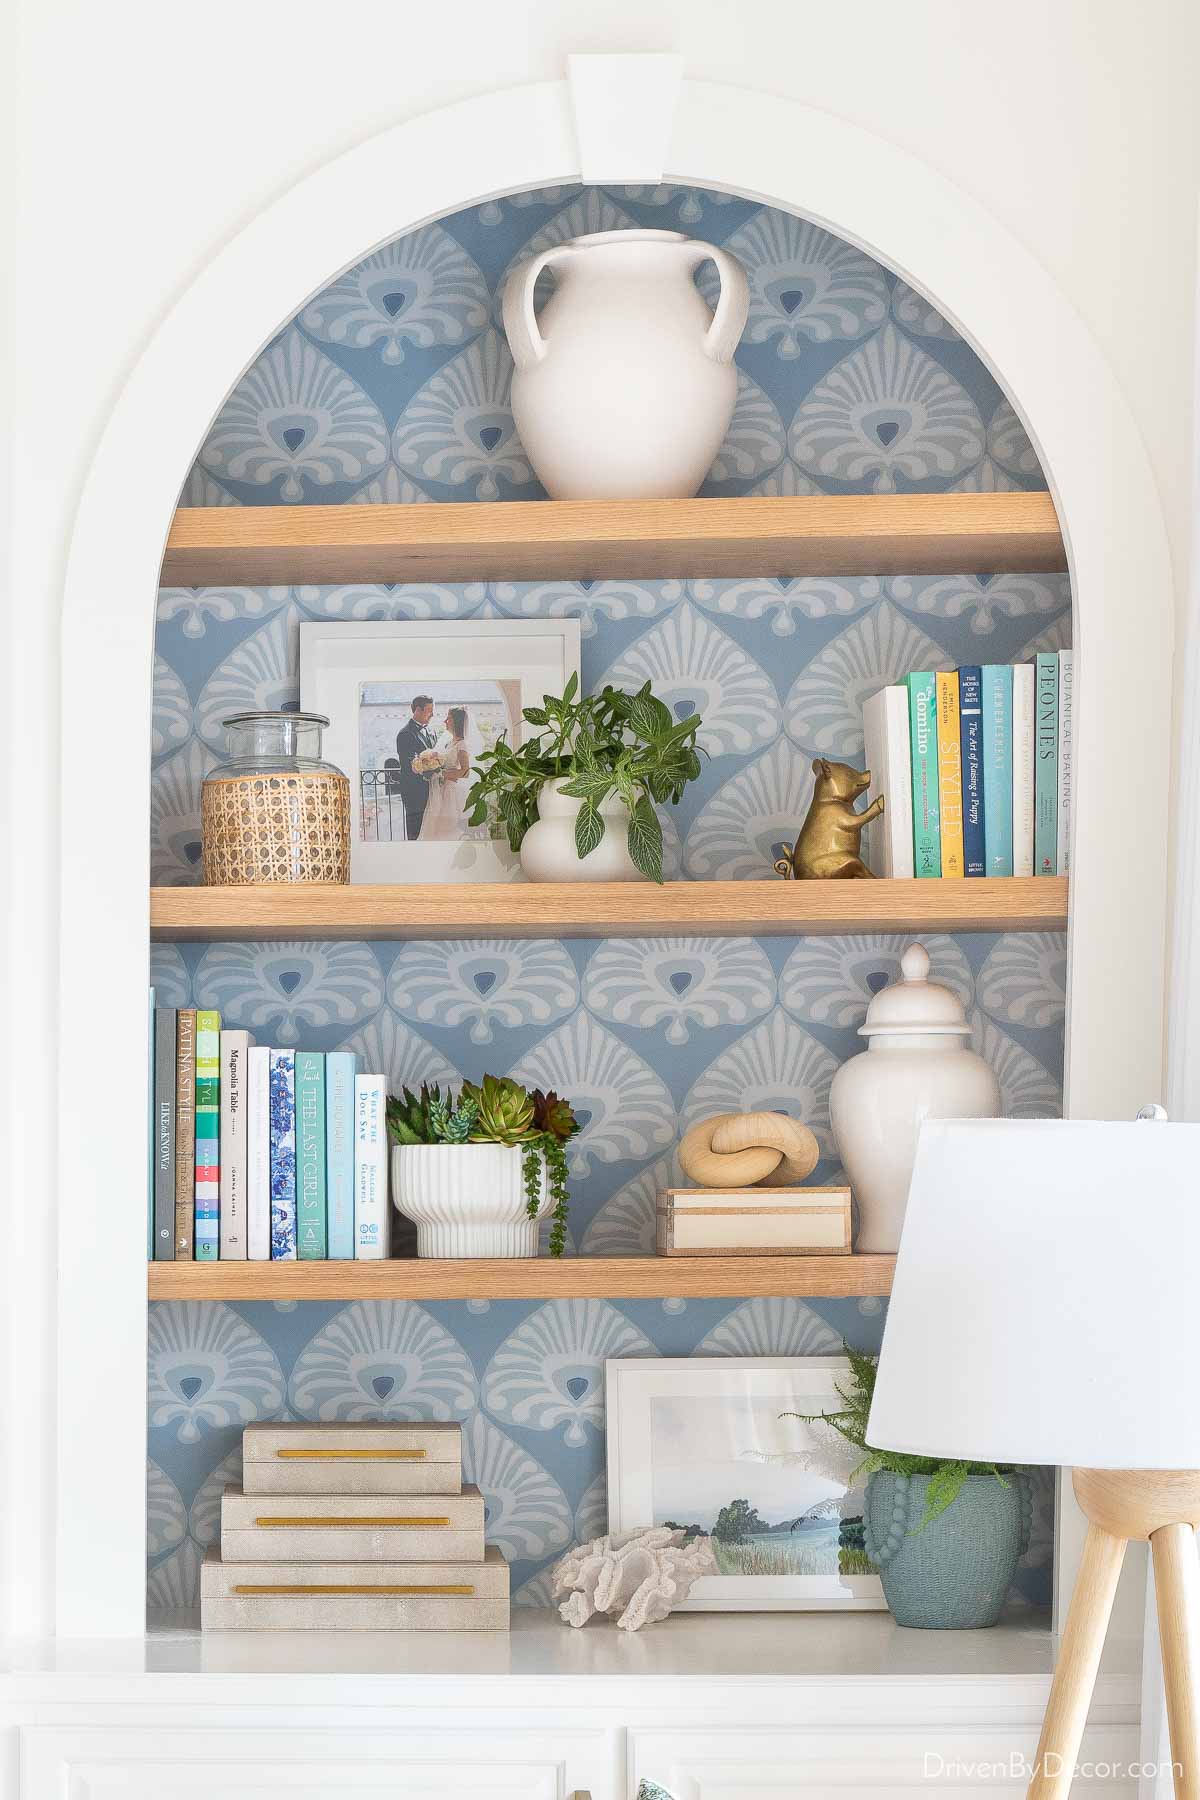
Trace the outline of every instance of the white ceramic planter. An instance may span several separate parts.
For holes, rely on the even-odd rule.
[[[392,1200],[398,1211],[417,1225],[417,1256],[427,1258],[537,1257],[540,1221],[551,1211],[551,1203],[544,1159],[541,1172],[541,1201],[536,1220],[528,1215],[520,1147],[489,1144],[392,1146]]]
[[[966,1045],[970,1032],[958,999],[945,986],[927,981],[930,960],[922,945],[910,945],[901,960],[902,980],[875,996],[859,1034],[868,1039],[868,1050],[846,1061],[835,1074],[830,1091],[830,1118],[836,1144],[858,1207],[857,1251],[883,1253],[898,1250],[920,1126],[923,1119],[990,1118],[1000,1115],[1000,1092],[995,1072]]]
[[[606,828],[601,843],[583,859],[578,858],[575,842],[575,826],[582,800],[561,794],[558,783],[546,783],[538,797],[538,819],[526,834],[519,853],[522,871],[531,882],[644,881],[648,878],[635,866],[628,852],[628,808],[615,795],[598,808]]]
[[[625,230],[586,235],[550,249],[515,270],[504,290],[503,319],[515,366],[510,402],[521,441],[544,488],[554,499],[627,499],[694,496],[724,439],[736,400],[738,376],[732,359],[748,313],[748,284],[742,267],[726,251],[671,231]],[[711,259],[722,284],[715,315],[694,285],[694,270]],[[538,275],[552,267],[558,285],[537,319],[532,297]]]

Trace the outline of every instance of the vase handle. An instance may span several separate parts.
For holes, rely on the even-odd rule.
[[[910,1529],[913,1495],[910,1478],[898,1473],[894,1476],[895,1492],[893,1509],[901,1512],[900,1519],[893,1517],[884,1540],[880,1543],[875,1539],[870,1522],[870,1504],[864,1494],[864,1547],[872,1564],[880,1570],[891,1562],[898,1553]]]
[[[706,354],[716,363],[727,364],[732,361],[746,322],[749,303],[749,289],[745,271],[737,260],[718,246],[696,240],[687,246],[690,263],[693,270],[705,261],[712,261],[717,271],[720,287],[717,305],[703,341]]]
[[[1033,1500],[1032,1483],[1026,1474],[1018,1472],[1013,1476],[1018,1488],[1020,1511],[1019,1542],[1018,1559],[1027,1553],[1031,1542],[1033,1518]]]
[[[534,292],[537,280],[542,271],[561,261],[569,252],[569,246],[561,245],[547,250],[513,270],[505,285],[502,307],[503,325],[516,368],[525,371],[543,360],[547,352],[547,341],[539,329],[534,308]]]

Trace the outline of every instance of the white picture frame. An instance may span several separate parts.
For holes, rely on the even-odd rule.
[[[569,676],[580,672],[580,623],[572,618],[539,621],[479,620],[452,621],[306,622],[300,625],[300,709],[326,715],[330,722],[324,741],[324,756],[349,776],[351,793],[351,883],[497,882],[520,878],[519,862],[505,840],[474,833],[437,841],[405,840],[406,812],[397,788],[399,763],[391,775],[382,768],[382,747],[392,723],[403,724],[408,693],[429,692],[436,700],[434,725],[448,703],[465,701],[474,718],[487,716],[490,742],[504,728],[513,743],[521,741],[521,709],[539,703],[546,693],[561,693]]]
[[[712,1525],[727,1485],[727,1502],[746,1499],[772,1531],[737,1544],[713,1543],[718,1560],[832,1563],[831,1567],[811,1572],[724,1573],[699,1579],[678,1611],[882,1610],[886,1605],[878,1574],[837,1572],[839,1524],[820,1530],[810,1508],[844,1513],[847,1496],[854,1505],[865,1484],[832,1480],[793,1460],[821,1447],[818,1428],[777,1418],[784,1411],[819,1412],[840,1408],[835,1383],[844,1383],[850,1368],[844,1356],[797,1357],[609,1359],[605,1364],[608,1508],[609,1530],[615,1532],[664,1523]],[[794,1502],[801,1535],[786,1529],[786,1514]],[[858,1456],[846,1444],[843,1459],[852,1467]]]

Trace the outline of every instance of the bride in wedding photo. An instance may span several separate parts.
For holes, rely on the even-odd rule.
[[[435,746],[442,759],[442,771],[431,779],[429,797],[420,828],[419,841],[458,839],[466,834],[466,796],[471,783],[471,758],[468,742],[469,723],[467,709],[461,706],[450,706]]]

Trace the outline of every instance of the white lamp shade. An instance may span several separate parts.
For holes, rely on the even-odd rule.
[[[1111,1468],[1200,1468],[1200,1125],[1159,1122],[963,1121],[925,1123],[921,1130],[867,1437],[877,1447],[948,1459]]]

